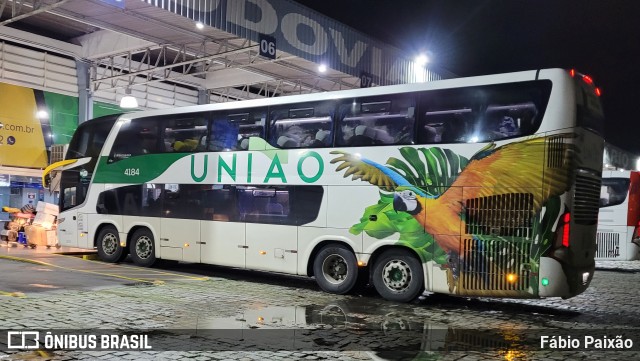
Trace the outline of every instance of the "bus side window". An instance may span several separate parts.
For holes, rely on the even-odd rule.
[[[240,220],[253,223],[284,224],[295,224],[295,218],[290,212],[290,197],[293,192],[293,188],[289,187],[276,186],[276,187],[269,186],[267,187],[238,187],[238,207],[240,215]]]
[[[412,95],[399,95],[397,96],[389,96],[353,99],[340,105],[339,109],[340,119],[336,141],[337,146],[361,146],[414,144],[415,100]]]
[[[492,104],[487,107],[485,115],[485,122],[483,126],[484,136],[485,140],[495,140],[515,137],[526,134],[530,134],[533,130],[535,123],[535,118],[538,112],[533,102],[525,102],[523,103]]]
[[[225,151],[236,150],[237,143],[239,135],[239,124],[227,119],[214,119],[211,123],[211,130],[208,139],[209,144],[208,145],[210,151]]]
[[[322,102],[318,103],[297,104],[294,109],[290,105],[279,107],[274,107],[271,112],[270,121],[270,144],[276,147],[285,149],[298,148],[313,148],[326,147],[331,145],[333,129],[333,120],[335,109],[335,105],[331,102]]]
[[[207,121],[208,113],[195,113],[180,117],[173,116],[164,118],[163,135],[164,135],[162,152],[195,152],[201,150],[200,146],[202,138],[206,136],[207,128]]]
[[[249,144],[249,138],[254,137],[264,138],[266,117],[266,108],[258,108],[256,109],[245,109],[234,111],[233,115],[225,112],[214,112],[210,126],[210,131],[207,137],[207,149],[211,151],[227,151],[248,150]]]

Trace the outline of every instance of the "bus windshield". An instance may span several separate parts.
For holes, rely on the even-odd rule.
[[[600,201],[599,203],[601,208],[613,206],[618,205],[622,203],[626,200],[629,189],[630,182],[630,178],[603,178],[602,183],[600,195]]]
[[[76,159],[86,157],[98,157],[107,137],[119,115],[109,115],[103,117],[94,119],[88,122],[83,123],[78,127],[71,140],[69,146],[66,159]]]

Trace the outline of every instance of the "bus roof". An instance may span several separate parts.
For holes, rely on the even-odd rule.
[[[142,111],[124,114],[123,119],[131,119],[159,115],[221,110],[230,110],[242,108],[260,107],[310,101],[318,101],[390,94],[408,92],[442,89],[514,82],[541,79],[547,79],[551,77],[558,77],[562,73],[569,77],[567,71],[563,69],[550,69],[546,70],[535,70],[500,74],[461,78],[448,79],[428,82],[385,86],[317,93],[266,98],[199,105],[166,109]]]

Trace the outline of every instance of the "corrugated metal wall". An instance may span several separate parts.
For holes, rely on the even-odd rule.
[[[134,79],[134,85],[130,87],[132,94],[137,100],[140,107],[151,109],[160,109],[174,107],[196,105],[198,101],[198,94],[197,90],[183,87],[177,85],[159,82],[148,83],[136,85]],[[93,97],[95,101],[99,101],[116,104],[119,104],[120,99],[125,95],[125,89],[120,88],[103,91],[99,90],[94,92]],[[111,71],[105,68],[97,68],[99,77],[107,76],[105,73]],[[139,82],[144,82],[143,78],[138,78]]]
[[[78,97],[78,87],[75,60],[2,42],[0,42],[0,82],[7,83],[71,96]],[[193,105],[197,104],[197,91],[176,85],[158,82],[140,85],[136,85],[131,88],[133,94],[138,100],[140,107],[154,109]],[[94,100],[114,104],[119,104],[120,99],[126,94],[123,88],[118,90],[98,91],[94,92]],[[103,68],[98,68],[103,72],[108,71]]]
[[[359,78],[363,71],[371,74],[375,83],[381,85],[408,83],[441,79],[440,75],[426,69],[416,69],[413,61],[409,59],[397,49],[373,39],[352,29],[347,26],[292,1],[282,0],[144,0],[149,4],[227,32],[257,42],[261,34],[275,37],[277,49],[317,63],[325,63],[331,68]]]
[[[10,83],[16,85],[73,96],[78,96],[76,68],[75,60],[54,55],[9,44],[5,42],[0,42],[0,82]]]

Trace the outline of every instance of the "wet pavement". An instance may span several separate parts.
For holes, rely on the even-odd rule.
[[[92,351],[38,350],[0,352],[0,360],[29,359],[74,360],[79,359],[288,360],[368,360],[391,359],[421,360],[548,359],[638,359],[638,351],[602,350],[552,350],[536,347],[541,336],[570,337],[630,335],[636,345],[640,345],[640,310],[637,306],[638,291],[640,262],[623,266],[627,272],[597,270],[590,288],[585,293],[571,299],[515,300],[475,299],[430,295],[410,304],[397,304],[380,299],[369,287],[351,295],[339,296],[322,293],[311,279],[200,265],[165,263],[160,268],[142,269],[128,263],[116,265],[87,260],[79,256],[54,255],[53,251],[11,250],[0,248],[0,301],[0,330],[42,330],[122,334],[139,332],[148,335],[153,350],[149,351]]]
[[[78,277],[82,274],[89,274],[95,276],[93,280],[99,284],[89,283],[92,287],[99,286],[103,281],[105,285],[123,283],[153,283],[157,284],[169,281],[180,280],[201,281],[207,279],[205,277],[153,268],[143,268],[124,263],[120,264],[113,264],[94,261],[98,258],[96,252],[66,247],[60,249],[41,247],[34,249],[19,246],[10,246],[3,243],[0,247],[0,259],[23,263],[17,277],[13,277],[9,280],[4,280],[9,284],[0,290],[7,292],[7,287],[14,288],[18,287],[23,288],[30,283],[40,280],[44,277],[47,282],[58,284],[62,288],[67,285],[69,280]],[[14,264],[10,263],[0,264],[0,273],[6,267],[9,272]],[[56,271],[55,276],[40,272]]]

